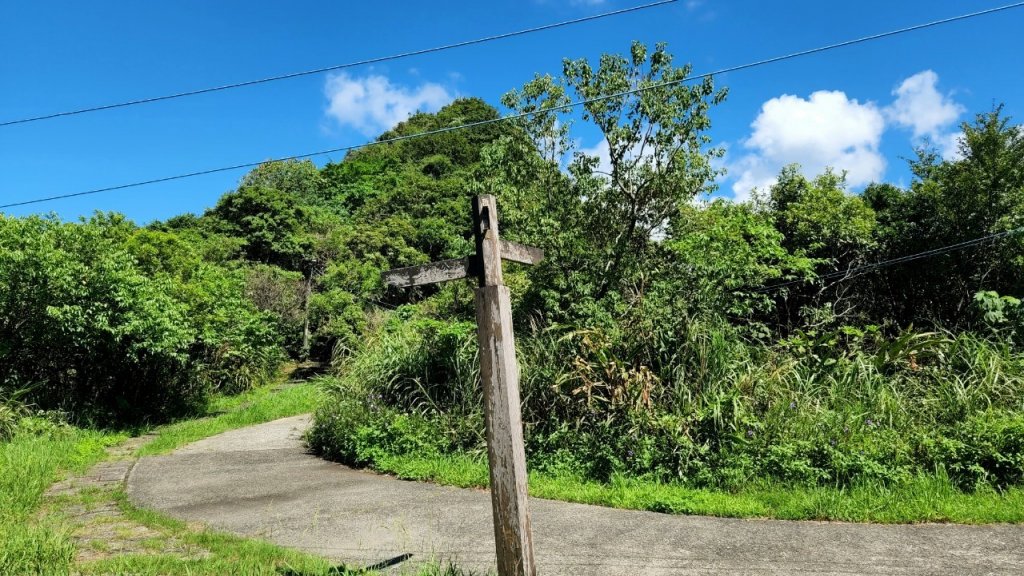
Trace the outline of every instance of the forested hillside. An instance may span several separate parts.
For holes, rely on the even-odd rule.
[[[404,291],[384,288],[381,271],[472,253],[469,199],[480,192],[497,195],[504,237],[545,249],[545,262],[530,268],[508,267],[520,354],[527,448],[531,469],[591,482],[624,477],[734,490],[764,481],[813,486],[896,485],[938,475],[962,491],[1004,489],[1024,483],[1024,307],[1024,178],[1024,131],[997,106],[965,124],[959,159],[944,160],[926,147],[909,163],[915,179],[905,188],[879,182],[853,194],[836,171],[808,179],[792,166],[747,202],[706,199],[715,189],[719,155],[707,136],[718,104],[727,96],[711,82],[672,84],[690,73],[664,50],[635,44],[627,56],[605,56],[596,67],[584,61],[566,61],[562,78],[536,77],[501,103],[522,118],[367,147],[322,167],[299,161],[267,163],[247,174],[207,212],[139,226],[113,213],[70,224],[46,217],[0,218],[0,400],[7,399],[0,430],[13,428],[25,406],[49,410],[53,417],[102,424],[167,420],[196,410],[212,391],[241,391],[265,381],[285,358],[330,362],[336,370],[310,440],[317,451],[345,462],[386,468],[397,459],[481,455],[484,439],[472,317],[472,286],[463,282]],[[497,109],[478,99],[465,97],[432,114],[418,113],[378,138],[384,140],[499,118]],[[574,121],[599,128],[609,147],[607,160],[582,153],[572,135]],[[551,108],[587,98],[582,119]],[[608,97],[635,86],[645,91]]]

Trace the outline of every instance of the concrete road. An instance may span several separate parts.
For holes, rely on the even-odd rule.
[[[352,469],[308,455],[300,438],[309,418],[295,417],[225,433],[187,446],[170,455],[142,458],[128,479],[128,494],[134,503],[240,535],[263,537],[276,543],[319,554],[353,567],[392,563],[399,573],[425,560],[451,560],[463,567],[483,572],[493,569],[493,539],[489,493],[398,480]],[[884,526],[840,523],[718,519],[628,511],[534,499],[531,503],[538,570],[541,575],[627,576],[632,575],[793,575],[1024,575],[1024,527],[1004,525],[977,527],[950,525]]]

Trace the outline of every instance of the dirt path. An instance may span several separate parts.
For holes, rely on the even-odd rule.
[[[186,447],[172,454],[141,459],[129,475],[128,494],[134,503],[245,536],[257,536],[345,562],[367,565],[390,561],[451,560],[475,571],[492,567],[493,546],[489,495],[484,492],[402,481],[326,462],[306,453],[299,436],[309,419],[300,416],[229,432]],[[583,575],[808,574],[821,575],[878,574],[911,575],[1024,574],[1024,527],[1004,525],[974,527],[954,525],[885,526],[841,523],[722,519],[666,515],[532,499],[531,504],[536,552],[541,575]]]

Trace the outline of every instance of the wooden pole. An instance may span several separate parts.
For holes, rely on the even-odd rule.
[[[481,377],[484,390],[485,417],[498,571],[499,576],[535,576],[536,572],[527,499],[527,475],[521,416],[518,366],[516,362],[509,289],[503,285],[501,258],[502,254],[498,230],[496,201],[493,196],[485,195],[476,198],[473,203],[480,285],[476,290],[476,306]]]
[[[518,366],[516,362],[509,289],[503,285],[501,259],[505,259],[525,264],[536,264],[545,257],[541,249],[500,240],[498,232],[497,206],[493,196],[483,195],[473,199],[474,234],[476,241],[476,254],[469,257],[392,270],[383,273],[383,279],[389,286],[408,287],[449,281],[474,276],[479,279],[476,298],[481,377],[484,390],[485,417],[498,571],[499,576],[536,576],[527,497],[527,477],[521,413]]]

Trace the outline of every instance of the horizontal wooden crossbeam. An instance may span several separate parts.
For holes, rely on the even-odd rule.
[[[518,244],[504,240],[499,240],[502,259],[525,264],[536,264],[542,261],[544,257],[544,251],[535,247]]]
[[[410,287],[456,280],[478,275],[474,263],[475,257],[470,256],[465,258],[447,260],[416,266],[390,270],[383,273],[384,282],[388,285],[398,287]],[[535,264],[543,260],[544,256],[543,249],[518,244],[499,239],[502,259],[525,264]]]
[[[471,257],[465,257],[458,259],[446,260],[422,265],[391,270],[383,273],[384,282],[388,285],[399,287],[409,287],[444,282],[465,278],[471,276]]]

